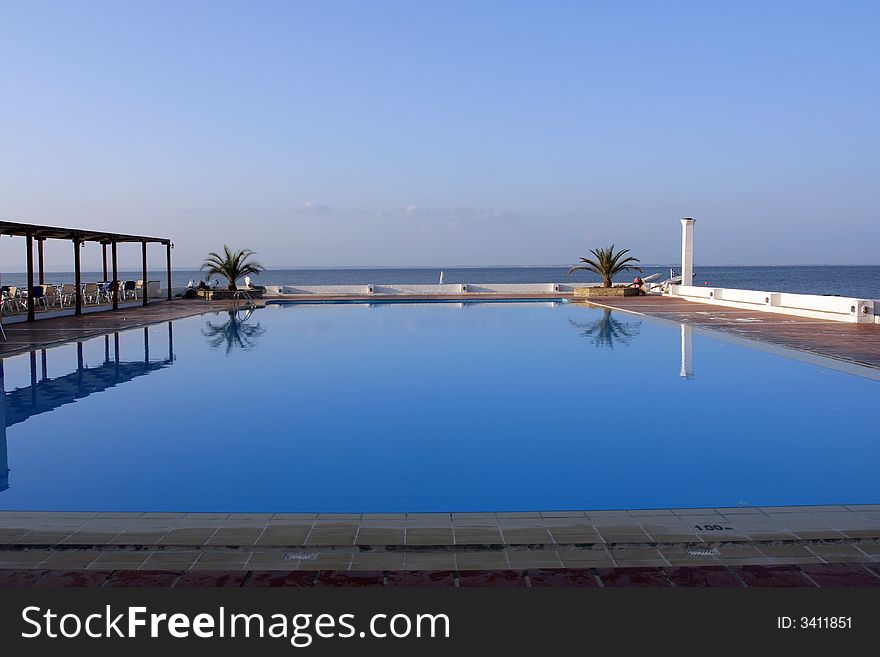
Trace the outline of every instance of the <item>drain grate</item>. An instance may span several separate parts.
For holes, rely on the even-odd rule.
[[[689,556],[702,557],[711,557],[720,555],[720,551],[715,548],[706,548],[702,549],[690,549],[686,551]]]
[[[281,557],[285,560],[306,560],[308,561],[317,559],[319,553],[308,553],[290,552],[288,553],[283,553]]]

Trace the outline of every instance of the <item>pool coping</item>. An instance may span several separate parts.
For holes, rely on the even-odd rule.
[[[651,566],[820,564],[838,561],[880,562],[880,504],[844,505],[490,513],[328,514],[49,512],[0,512],[0,569],[38,568],[232,570],[362,570],[487,569]]]

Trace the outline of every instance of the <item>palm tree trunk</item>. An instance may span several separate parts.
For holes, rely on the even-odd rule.
[[[612,280],[608,275],[604,276],[604,288],[608,288],[612,287]]]

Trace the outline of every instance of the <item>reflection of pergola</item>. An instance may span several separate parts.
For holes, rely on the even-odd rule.
[[[114,334],[114,353],[111,359],[110,336],[105,336],[105,351],[104,362],[99,366],[86,367],[83,362],[82,343],[77,343],[77,370],[51,379],[46,376],[46,351],[42,352],[42,374],[38,377],[36,352],[30,352],[31,385],[4,393],[5,417],[5,426],[9,427],[36,415],[47,412],[80,399],[167,367],[174,362],[171,322],[168,323],[169,344],[167,357],[157,360],[150,360],[148,327],[144,327],[144,357],[142,361],[121,361],[119,351],[119,333]]]
[[[59,407],[167,367],[174,362],[172,322],[168,322],[168,357],[151,361],[148,326],[143,328],[143,361],[120,361],[119,332],[113,334],[113,355],[111,359],[110,335],[104,335],[104,359],[102,365],[86,368],[83,357],[83,343],[77,342],[77,367],[75,371],[50,379],[47,373],[47,350],[41,350],[41,369],[38,377],[38,362],[36,350],[30,352],[30,386],[5,392],[3,361],[0,357],[0,493],[9,487],[9,473],[6,434],[7,427],[23,422],[31,417],[54,410]]]
[[[32,322],[35,318],[35,310],[33,294],[34,283],[34,265],[33,242],[37,241],[39,285],[44,284],[43,243],[46,239],[72,240],[74,249],[74,282],[77,292],[81,289],[80,247],[86,242],[96,242],[102,244],[103,258],[103,275],[105,281],[111,280],[116,284],[118,278],[117,243],[140,243],[142,247],[143,305],[148,304],[147,283],[147,243],[165,244],[166,250],[167,278],[168,287],[167,298],[171,301],[171,250],[173,246],[170,239],[77,229],[46,226],[0,221],[0,235],[22,236],[26,238],[27,278],[27,319]],[[81,314],[82,310],[81,294],[76,293],[75,314]],[[112,279],[108,276],[108,261],[107,248],[109,244],[112,260]],[[118,309],[118,294],[113,294],[113,310]]]

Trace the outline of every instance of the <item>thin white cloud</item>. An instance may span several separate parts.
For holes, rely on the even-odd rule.
[[[332,209],[328,206],[314,201],[305,201],[294,208],[294,214],[305,215],[325,215],[330,213]]]
[[[430,222],[442,222],[448,225],[462,226],[479,222],[500,221],[513,219],[513,215],[494,208],[488,208],[468,206],[450,207],[423,207],[412,203],[402,208],[390,211],[379,210],[374,213],[376,217],[394,216],[410,219],[417,219]]]

